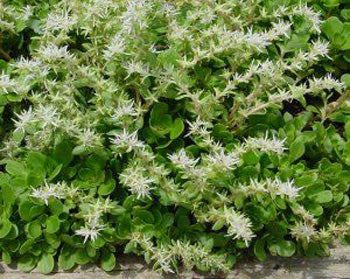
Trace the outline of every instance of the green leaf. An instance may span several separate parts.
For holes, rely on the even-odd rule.
[[[113,206],[109,211],[110,214],[113,215],[121,215],[125,213],[126,211],[126,209],[122,206],[115,203],[117,202],[112,203],[113,205]]]
[[[57,165],[54,170],[50,173],[48,178],[47,179],[48,182],[52,181],[61,171],[63,166],[62,164],[58,165]]]
[[[12,223],[8,220],[4,219],[6,220],[0,220],[0,239],[3,238],[5,238],[10,232],[12,227]]]
[[[6,171],[10,174],[14,176],[21,176],[25,175],[27,171],[26,167],[22,163],[15,161],[8,161],[6,167]]]
[[[189,227],[191,223],[189,218],[185,215],[181,214],[176,217],[176,223],[179,229],[184,230],[185,230]]]
[[[155,220],[154,221],[154,217],[152,213],[146,210],[140,209],[136,210],[135,209],[133,213],[135,218],[140,218],[143,222],[153,224]]]
[[[174,215],[171,213],[166,213],[165,215],[164,213],[162,224],[161,226],[164,228],[167,228],[173,225],[174,221]]]
[[[321,216],[323,213],[323,207],[317,203],[315,202],[310,202],[312,201],[308,202],[305,206],[305,207],[309,213],[310,212],[312,215],[317,216]]]
[[[113,253],[109,252],[104,252],[102,253],[101,262],[101,266],[104,271],[108,272],[112,271],[115,267],[116,263],[116,259]]]
[[[87,249],[81,248],[79,250],[78,248],[74,254],[75,263],[82,265],[89,263],[91,260],[91,259],[88,254],[86,250]]]
[[[19,269],[23,271],[24,272],[29,272],[33,269],[35,268],[36,264],[36,258],[34,255],[28,254],[26,254],[19,257],[18,261],[18,265]]]
[[[64,245],[60,253],[58,260],[58,264],[61,269],[65,270],[69,270],[73,268],[75,264],[75,254],[73,250],[70,246],[66,245]]]
[[[102,195],[107,195],[111,194],[114,190],[116,186],[116,181],[112,178],[106,181],[106,182],[99,186],[98,190],[98,194],[104,196]]]
[[[19,231],[18,226],[12,223],[11,229],[9,233],[7,234],[6,239],[8,240],[12,240],[17,238],[19,234]]]
[[[61,214],[64,210],[64,207],[61,201],[55,198],[50,198],[49,201],[48,206],[49,204],[50,211],[53,213],[51,214],[57,215]]]
[[[293,162],[300,158],[303,155],[305,151],[305,145],[303,140],[299,137],[290,145],[289,150],[289,156],[290,162]]]
[[[308,46],[308,41],[310,37],[310,35],[308,34],[293,34],[290,39],[287,43],[283,49],[286,53],[287,52],[298,50],[302,50],[307,48]]]
[[[350,74],[343,74],[341,77],[341,82],[344,83],[347,88],[350,88]]]
[[[348,139],[349,140],[345,143],[342,157],[343,157],[345,164],[348,164],[346,165],[350,166],[350,140]],[[349,135],[349,126],[350,124],[346,124],[345,127],[345,132],[347,138]]]
[[[157,60],[161,66],[175,66],[179,63],[177,62],[180,58],[181,60],[181,57],[178,52],[174,49],[169,49],[165,51],[164,51],[157,56]]]
[[[341,15],[346,21],[350,21],[350,9],[342,9],[340,13],[341,13]]]
[[[54,259],[52,255],[47,253],[44,253],[41,257],[38,263],[38,267],[37,265],[39,271],[44,274],[48,274],[52,272],[54,268]]]
[[[28,200],[22,200],[19,205],[19,212],[21,219],[26,220],[24,221],[29,221],[35,217],[42,214],[45,210],[45,206],[41,205],[36,205],[32,202]]]
[[[225,224],[225,220],[224,219],[220,219],[216,221],[212,227],[212,230],[217,231],[222,229]]]
[[[81,168],[78,173],[79,177],[82,181],[91,181],[93,182],[98,181],[101,176],[97,174],[102,174],[103,177],[103,172],[102,170],[98,171],[96,171],[92,169],[86,168]]]
[[[248,151],[244,153],[243,153],[242,157],[245,164],[250,165],[256,165],[259,161],[260,157],[252,150],[251,150],[249,151]]]
[[[326,203],[332,201],[333,197],[332,192],[329,190],[324,190],[310,197],[311,198],[316,202],[319,203]]]
[[[10,253],[6,251],[2,251],[2,261],[6,264],[8,265],[11,264],[12,261]]]
[[[15,193],[13,189],[8,183],[5,183],[1,185],[2,191],[2,198],[5,204],[14,204],[16,197]]]
[[[96,170],[102,170],[105,166],[109,158],[107,153],[103,151],[99,150],[95,153],[91,154],[86,161],[86,163],[85,163],[87,167]]]
[[[31,207],[29,211],[29,215],[30,219],[32,219],[42,214],[45,210],[45,206],[41,205],[35,205]]]
[[[164,135],[169,133],[172,129],[172,123],[173,123],[171,115],[167,114],[165,114],[160,116],[151,118],[150,121],[150,127],[152,130],[154,132],[159,135]]]
[[[75,155],[81,155],[87,152],[88,151],[87,147],[86,147],[82,145],[80,146],[73,147],[75,148],[72,150],[72,154]]]
[[[180,136],[184,129],[184,125],[182,120],[180,118],[176,118],[171,129],[170,135],[170,139],[175,139]]]
[[[27,184],[32,187],[36,187],[44,183],[45,179],[45,172],[44,170],[38,171],[34,170],[30,170],[27,176]]]
[[[284,257],[291,257],[295,252],[295,246],[294,242],[285,240],[278,240],[276,244],[276,250],[279,256]]]
[[[150,127],[154,133],[160,136],[167,134],[172,130],[172,126],[173,122],[171,115],[167,114],[168,110],[168,105],[164,103],[156,103],[153,107],[151,111],[149,122]]]
[[[56,250],[60,247],[61,243],[61,240],[58,235],[54,234],[51,234],[45,231],[44,233],[44,237],[46,241],[52,248]]]
[[[35,242],[35,240],[30,238],[28,239],[24,242],[23,243],[20,248],[19,253],[22,255],[28,252],[32,249],[33,245]]]
[[[324,1],[324,5],[329,8],[331,8],[339,6],[340,2],[340,0],[322,0]]]
[[[321,30],[322,28],[322,30],[330,40],[334,40],[335,37],[340,34],[343,30],[343,24],[337,17],[333,16],[331,17],[329,17],[323,24]]]
[[[51,234],[55,233],[59,230],[60,226],[60,221],[57,215],[52,215],[54,216],[50,216],[46,221],[46,231]]]
[[[39,152],[30,152],[27,157],[27,160],[26,160],[28,168],[36,171],[37,174],[39,172],[45,174],[45,169],[47,158],[45,155]]]
[[[254,253],[256,257],[257,257],[259,261],[265,261],[266,259],[265,244],[265,240],[263,239],[259,239],[255,242],[254,247]]]
[[[336,38],[339,38],[338,41],[337,41],[340,46],[340,49],[343,50],[349,50],[350,48],[350,24],[349,22],[345,22],[343,26],[343,30],[341,34],[342,35]]]
[[[29,237],[34,238],[34,239],[40,237],[42,233],[41,224],[40,225],[39,221],[34,221],[28,224],[28,233]]]
[[[130,216],[126,215],[122,215],[118,220],[119,221],[118,228],[118,233],[120,237],[124,237],[128,236],[131,230],[131,220]]]
[[[33,203],[27,200],[22,200],[20,204],[19,205],[19,212],[21,219],[26,220],[24,221],[29,221],[31,219],[29,214],[30,210],[33,205]]]
[[[20,143],[22,143],[20,142],[24,139],[25,133],[25,131],[21,129],[16,129],[13,133],[12,137],[15,142]]]
[[[64,165],[62,166],[66,166],[72,161],[73,157],[72,153],[73,149],[72,145],[68,140],[64,140],[55,146],[55,147],[52,154],[52,158],[58,163]]]

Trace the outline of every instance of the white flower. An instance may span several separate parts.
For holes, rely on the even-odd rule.
[[[183,171],[183,175],[182,178],[191,179],[195,182],[198,188],[202,191],[204,191],[207,185],[206,186],[208,171],[206,168],[200,167],[196,167],[194,168],[190,168]]]
[[[83,214],[82,215],[85,220],[86,223],[91,227],[96,227],[100,225],[102,215],[108,212],[113,207],[111,204],[111,200],[108,198],[102,201],[99,197],[98,199],[93,201],[88,204],[84,204],[84,207],[82,207]]]
[[[274,103],[281,103],[283,101],[291,101],[293,99],[293,95],[289,90],[283,89],[278,88],[277,91],[279,92],[275,94],[269,94],[268,97],[269,102]]]
[[[175,274],[175,272],[172,267],[173,255],[172,251],[167,247],[163,245],[161,245],[155,249],[152,249],[153,254],[151,258],[154,262],[155,260],[156,265],[159,266],[159,269],[166,273],[171,273]]]
[[[138,131],[132,132],[134,133],[130,133],[125,129],[124,128],[123,132],[115,134],[115,137],[111,139],[111,143],[115,145],[118,149],[125,149],[125,152],[129,152],[136,148],[142,148],[146,145],[141,141],[139,141],[137,137]]]
[[[273,179],[275,180],[268,179],[260,181],[256,179],[251,179],[248,185],[239,184],[239,190],[247,195],[253,195],[259,193],[269,193],[272,195],[283,195],[287,196],[291,200],[293,200],[299,196],[299,192],[301,188],[296,187],[293,180],[287,180],[286,182],[282,182],[279,178]]]
[[[41,121],[41,126],[44,128],[48,126],[58,127],[59,126],[61,122],[57,109],[50,105],[47,105],[45,106],[41,104],[39,104],[35,111],[35,116],[36,114],[37,119]]]
[[[114,112],[113,113],[112,118],[111,116],[112,121],[116,122],[118,124],[122,124],[123,122],[121,121],[123,117],[128,117],[126,116],[135,117],[139,115],[139,111],[136,110],[134,106],[134,101],[127,101],[129,102],[124,102],[118,105]]]
[[[240,161],[240,159],[238,155],[232,152],[230,153],[224,154],[226,153],[222,150],[215,152],[206,156],[205,158],[209,161],[209,167],[211,167],[211,164],[222,169],[226,170],[230,170],[234,169],[234,166],[238,164]]]
[[[190,37],[188,28],[184,26],[179,25],[176,21],[172,21],[169,25],[170,30],[171,30],[168,35],[169,39],[176,41],[181,40],[181,41]]]
[[[172,5],[168,3],[164,3],[166,4],[163,4],[161,11],[166,13],[167,16],[174,16],[178,14],[178,12],[176,8]]]
[[[250,183],[248,185],[240,184],[239,187],[242,191],[244,193],[247,195],[253,195],[259,193],[265,193],[269,191],[266,188],[266,182],[264,181],[260,181],[257,179],[250,179]]]
[[[12,78],[11,80],[10,76],[2,73],[0,76],[0,89],[4,91],[6,93],[8,93],[12,91],[16,88],[16,83]]]
[[[141,63],[141,62],[135,60],[131,60],[131,61],[124,63],[123,66],[126,70],[128,74],[126,78],[127,78],[134,73],[138,73],[143,76],[146,77],[150,75],[149,66]]]
[[[294,185],[294,181],[292,180],[287,180],[287,182],[283,182],[279,179],[278,178],[273,181],[269,183],[270,182],[267,183],[268,187],[272,184],[272,188],[276,189],[276,195],[285,195],[289,197],[292,200],[298,197],[300,188],[298,188]]]
[[[211,125],[210,123],[202,120],[198,117],[194,122],[187,121],[187,122],[189,126],[189,131],[187,135],[186,133],[186,137],[192,135],[199,135],[203,137],[204,137],[210,134],[210,133],[208,130],[208,129]]]
[[[126,46],[125,45],[125,41],[121,34],[116,34],[113,38],[110,43],[104,51],[103,51],[105,59],[108,60],[112,59],[115,55],[122,54],[124,54]]]
[[[179,167],[183,169],[194,168],[200,159],[199,158],[195,159],[188,157],[184,149],[182,148],[179,152],[171,155],[168,155],[168,157],[172,162],[174,165]]]
[[[153,44],[149,47],[149,51],[153,53],[161,53],[165,51],[162,50],[157,50],[156,45],[157,44]]]
[[[46,22],[43,28],[45,32],[62,31],[68,32],[76,23],[77,21],[76,17],[72,16],[69,16],[70,11],[66,9],[67,10],[60,10],[60,12],[50,13],[49,13],[47,17]]]
[[[21,10],[22,14],[21,15],[21,19],[25,21],[27,21],[33,14],[33,10],[34,10],[33,6],[25,5],[27,6],[24,6]]]
[[[268,139],[268,135],[266,132],[265,138],[251,138],[245,139],[245,146],[249,149],[257,149],[266,152],[274,152],[278,154],[282,154],[287,148],[284,145],[285,138],[284,140],[282,140],[276,139],[274,135],[272,139]]]
[[[50,61],[65,60],[70,61],[75,59],[74,55],[68,52],[68,46],[66,46],[60,47],[52,43],[51,43],[41,47],[38,51],[39,56],[42,60],[50,62]]]
[[[291,229],[291,233],[297,240],[306,239],[309,243],[311,239],[316,233],[313,224],[309,224],[301,222],[297,222],[293,228]]]
[[[252,47],[256,48],[260,52],[264,50],[267,46],[271,44],[270,38],[268,33],[254,33],[252,29],[247,29],[249,30],[245,33],[243,33],[244,42],[250,47]]]
[[[128,34],[132,33],[136,28],[143,29],[147,27],[148,26],[148,22],[147,17],[149,9],[150,10],[152,1],[150,2],[142,0],[130,0],[132,1],[127,1],[127,5],[126,10],[120,17],[120,18],[122,22],[123,31]]]
[[[44,185],[39,188],[35,189],[33,187],[33,190],[31,196],[39,199],[43,200],[46,205],[48,205],[48,202],[50,197],[54,197],[58,199],[63,199],[67,196],[66,192],[67,188],[67,185],[63,182],[55,184],[52,184],[45,181]]]
[[[328,56],[329,50],[329,43],[326,41],[318,39],[318,40],[312,42],[312,48],[310,51],[309,57],[313,58],[311,59],[316,59],[317,56],[327,57],[328,59],[332,59]]]
[[[221,152],[222,148],[222,143],[216,141],[209,135],[204,138],[202,143],[199,143],[200,146],[204,147],[208,147],[211,151],[215,153],[216,152]]]
[[[233,236],[234,234],[234,238],[243,239],[245,242],[247,246],[251,239],[255,236],[251,229],[252,225],[250,220],[242,214],[241,214],[237,212],[232,208],[227,208],[229,207],[224,206],[224,212],[223,216],[227,225],[228,225],[228,234],[229,236]]]
[[[84,237],[84,244],[90,237],[91,241],[95,241],[98,237],[100,235],[100,231],[104,229],[104,226],[102,225],[94,227],[92,227],[87,224],[86,223],[85,227],[81,227],[80,229],[75,231],[75,235],[79,235]]]
[[[43,66],[42,62],[38,60],[21,57],[14,65],[17,69],[24,70],[33,71],[33,68],[39,68],[43,67]]]
[[[344,84],[341,82],[335,79],[330,75],[332,74],[327,74],[325,77],[321,78],[317,78],[309,79],[309,91],[312,93],[317,93],[324,90],[330,90],[334,89],[338,91],[340,91],[344,88]]]
[[[85,147],[91,147],[100,146],[101,144],[101,136],[90,128],[86,128],[82,131],[79,131],[79,133],[77,136],[77,138],[80,144],[81,145]]]
[[[287,23],[283,21],[279,20],[281,21],[276,22],[278,23],[274,22],[272,24],[273,28],[270,32],[272,33],[274,37],[277,37],[282,35],[288,37],[288,34],[290,30],[291,25],[292,25],[291,23]]]
[[[145,147],[135,149],[135,155],[139,158],[144,161],[149,162],[153,161],[156,157],[154,153],[144,146]]]
[[[312,30],[318,33],[320,33],[321,32],[320,27],[322,22],[320,18],[320,14],[307,6],[306,4],[302,4],[302,2],[301,1],[299,6],[294,8],[293,10],[293,14],[295,15],[299,15],[304,17],[311,22],[312,26]]]
[[[121,173],[119,177],[120,181],[124,186],[128,187],[131,192],[136,195],[138,199],[151,196],[150,195],[150,193],[153,188],[151,185],[155,182],[155,180],[147,175],[146,176],[147,171],[145,168],[139,165],[134,164],[134,165],[129,166]]]
[[[31,123],[32,123],[34,119],[34,115],[31,107],[30,106],[28,110],[24,110],[19,114],[15,113],[15,114],[18,119],[19,120],[14,120],[15,126],[16,126],[16,130],[20,130],[23,132],[24,132],[26,127]]]
[[[102,213],[106,213],[110,211],[113,207],[112,203],[109,196],[107,198],[101,201],[101,200],[99,197],[95,203],[91,204],[91,208],[92,207],[94,211],[100,211]]]
[[[291,97],[292,98],[297,98],[301,97],[310,91],[308,89],[306,84],[301,84],[299,85],[289,85],[289,89]]]

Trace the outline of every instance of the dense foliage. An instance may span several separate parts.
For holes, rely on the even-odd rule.
[[[253,254],[263,262],[267,253],[287,257],[297,254],[311,256],[328,254],[328,245],[336,238],[350,242],[350,215],[349,194],[350,170],[350,81],[350,1],[333,0],[305,1],[281,0],[64,0],[5,0],[0,6],[0,110],[1,114],[0,231],[0,249],[4,263],[18,262],[20,269],[29,271],[37,266],[42,273],[51,273],[57,260],[59,268],[69,270],[77,264],[98,263],[107,271],[113,270],[117,262],[116,255],[129,252],[141,255],[159,271],[174,272],[181,263],[185,268],[212,271],[229,271],[238,258]]]

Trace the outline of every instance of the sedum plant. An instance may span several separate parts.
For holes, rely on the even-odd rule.
[[[312,256],[329,254],[328,245],[337,237],[349,242],[350,122],[347,84],[323,68],[322,64],[332,59],[333,49],[320,12],[310,3],[289,0],[228,0],[120,1],[116,0],[5,1],[0,5],[1,50],[0,101],[2,127],[1,135],[0,249],[4,263],[18,262],[20,268],[28,272],[36,267],[43,273],[51,273],[56,261],[61,269],[68,270],[79,264],[98,262],[105,271],[114,270],[119,252],[144,255],[146,261],[162,272],[177,272],[179,266],[207,271],[229,271],[237,259],[253,254],[263,262],[267,252],[287,258],[295,254]]]

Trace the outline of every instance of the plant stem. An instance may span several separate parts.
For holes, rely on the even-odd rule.
[[[0,47],[0,54],[4,57],[6,61],[10,61],[11,60],[11,56],[5,51]]]

